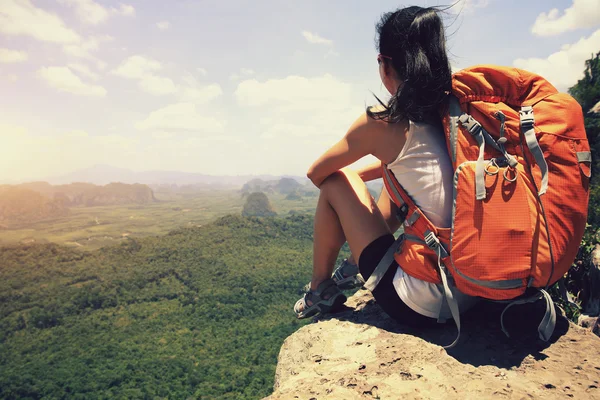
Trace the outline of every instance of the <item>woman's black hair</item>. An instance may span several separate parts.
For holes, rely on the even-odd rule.
[[[439,121],[438,110],[445,101],[451,89],[451,67],[447,56],[443,23],[439,15],[441,10],[435,7],[427,7],[412,6],[384,14],[376,27],[378,36],[378,51],[384,57],[380,60],[395,70],[402,83],[393,97],[385,104],[375,96],[379,103],[383,106],[383,110],[375,111],[371,106],[367,110],[367,116],[393,123],[406,119],[416,122],[435,120]]]

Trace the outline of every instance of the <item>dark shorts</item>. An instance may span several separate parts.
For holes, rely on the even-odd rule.
[[[430,327],[438,325],[436,319],[424,316],[414,311],[403,302],[398,295],[393,285],[393,279],[397,269],[398,265],[394,260],[388,270],[376,288],[373,293],[378,305],[391,317],[399,322],[413,326],[420,327]],[[375,240],[366,247],[361,254],[358,262],[360,273],[366,281],[373,272],[378,264],[395,240],[393,235],[389,234],[381,237]]]

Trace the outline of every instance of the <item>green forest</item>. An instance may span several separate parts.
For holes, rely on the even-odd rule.
[[[139,399],[257,399],[271,394],[278,352],[285,338],[307,322],[296,320],[291,307],[300,295],[299,289],[310,279],[313,218],[304,214],[315,202],[302,203],[301,214],[275,207],[279,215],[265,218],[241,215],[243,198],[239,196],[229,207],[236,206],[237,214],[214,218],[212,222],[185,226],[160,235],[144,237],[123,236],[118,244],[88,251],[54,243],[4,244],[0,251],[0,399],[95,399],[116,398]],[[582,105],[594,161],[588,224],[579,255],[569,276],[568,287],[577,296],[589,265],[590,252],[598,241],[600,222],[600,182],[596,176],[600,171],[600,115],[589,111],[600,102],[600,57],[599,53],[587,61],[585,76],[569,91]],[[184,220],[162,212],[181,213],[166,203],[149,207],[174,224]],[[294,185],[284,182],[290,194],[306,196]],[[577,316],[577,308],[562,303],[571,319]],[[133,210],[126,210],[117,218],[126,222]],[[90,215],[81,215],[83,227],[89,225]],[[255,181],[248,191],[256,190],[263,183]],[[345,248],[339,258],[349,255]],[[115,210],[106,208],[106,217]]]
[[[72,398],[84,399],[107,398],[207,398],[256,399],[268,395],[272,389],[277,354],[284,339],[302,325],[292,314],[291,307],[310,276],[312,237],[312,218],[305,216],[260,219],[251,217],[227,216],[203,227],[176,230],[165,236],[139,239],[87,253],[52,244],[0,248],[0,366],[0,399]]]

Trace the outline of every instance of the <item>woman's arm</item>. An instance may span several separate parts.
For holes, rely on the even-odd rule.
[[[375,121],[364,114],[356,120],[342,139],[328,150],[315,161],[309,169],[307,176],[318,188],[326,178],[337,171],[351,164],[361,158],[365,156],[373,153],[375,143],[374,136],[379,128],[381,121]]]
[[[381,178],[382,178],[381,162],[377,161],[367,166],[363,167],[357,171],[358,174],[364,182],[366,182]]]

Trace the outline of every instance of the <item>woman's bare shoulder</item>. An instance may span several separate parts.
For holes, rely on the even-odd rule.
[[[383,120],[371,117],[366,109],[364,112],[360,114],[351,127],[349,133],[354,131],[367,132],[372,134],[380,132],[382,133],[389,130],[389,124]],[[375,106],[368,107],[368,111],[372,112],[376,112],[383,111],[384,107],[380,105]]]

